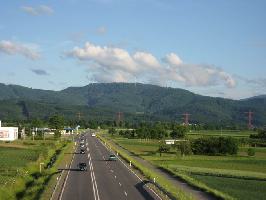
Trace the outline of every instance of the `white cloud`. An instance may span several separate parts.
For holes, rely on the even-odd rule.
[[[180,57],[173,53],[169,53],[171,54],[167,54],[165,58],[165,61],[173,66],[178,66],[184,62],[180,59]]]
[[[1,42],[0,40],[0,52],[10,55],[14,55],[18,54],[30,59],[35,60],[39,59],[40,58],[40,54],[38,53],[36,49],[36,45],[30,44],[25,44],[17,43],[10,41],[6,40],[2,40]]]
[[[136,77],[144,82],[149,82],[155,84],[164,84],[168,82],[182,83],[187,86],[192,86],[196,87],[222,85],[223,84],[229,88],[236,87],[236,82],[231,75],[225,72],[221,69],[210,65],[192,64],[185,64],[180,57],[173,53],[168,54],[163,58],[161,62],[154,56],[151,53],[138,51],[132,54],[125,50],[126,49],[104,46],[98,46],[91,43],[87,42],[83,48],[77,47],[74,48],[65,55],[88,63],[89,67],[89,79],[98,82],[133,82]]]
[[[41,5],[36,7],[26,6],[22,6],[21,9],[25,12],[27,13],[35,16],[40,15],[50,15],[54,13],[54,10],[50,7],[46,5]]]

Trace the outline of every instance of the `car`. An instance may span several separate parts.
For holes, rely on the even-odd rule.
[[[80,154],[85,154],[85,149],[80,149]]]
[[[111,161],[116,161],[117,159],[117,157],[113,154],[109,155],[109,156],[108,160]]]
[[[97,135],[94,133],[92,133],[92,136],[95,137]]]
[[[85,163],[79,163],[78,166],[80,171],[87,171],[87,164]]]
[[[83,144],[80,145],[81,148],[85,148],[85,145]]]

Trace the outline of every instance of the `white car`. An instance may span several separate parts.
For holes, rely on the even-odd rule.
[[[92,136],[95,137],[97,135],[94,133],[92,133]]]

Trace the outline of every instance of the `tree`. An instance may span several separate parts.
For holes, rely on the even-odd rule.
[[[61,137],[60,129],[61,130],[62,130],[64,126],[65,121],[63,116],[59,115],[55,115],[51,117],[50,116],[49,123],[49,127],[53,129],[55,129],[55,135],[54,135],[56,138]]]
[[[165,153],[170,151],[170,146],[169,146],[165,144],[160,144],[159,148],[158,149],[159,154],[160,152],[160,156],[163,154],[161,153]]]
[[[114,127],[110,127],[112,128],[109,128],[108,133],[112,135],[112,136],[116,133],[116,129]]]
[[[188,129],[184,126],[176,126],[170,134],[170,135],[173,139],[180,138],[184,138],[186,134],[187,130]]]
[[[178,152],[179,150],[182,156],[193,154],[192,153],[192,151],[190,141],[181,141],[177,143],[176,142],[174,146]]]
[[[256,134],[252,134],[251,133],[250,138],[257,139],[266,140],[266,129],[264,129],[260,130],[262,129],[258,130],[258,133]]]
[[[231,137],[202,137],[204,138],[199,138],[193,141],[192,146],[192,150],[194,154],[197,154],[202,155],[200,154],[207,155],[224,155],[228,154],[232,155],[237,154],[238,149],[238,145],[237,140]]]
[[[31,123],[31,127],[40,128],[42,128],[44,126],[44,122],[41,120],[37,118],[36,118],[32,120]]]

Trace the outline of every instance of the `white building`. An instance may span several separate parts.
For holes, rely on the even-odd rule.
[[[165,140],[165,144],[170,144],[168,145],[174,144],[178,142],[186,141],[188,140],[180,139],[167,139],[169,140]]]
[[[18,139],[18,127],[2,127],[1,124],[1,120],[0,123],[0,141],[13,141],[17,139]]]

